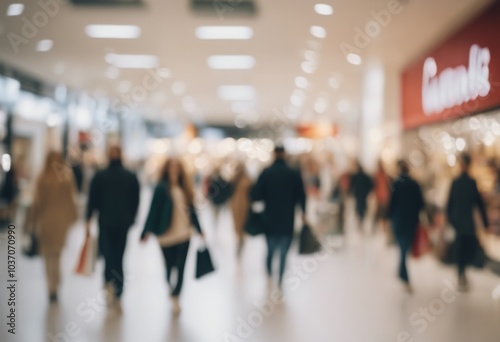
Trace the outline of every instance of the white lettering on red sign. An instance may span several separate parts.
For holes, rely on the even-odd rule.
[[[423,68],[422,97],[422,104],[425,115],[430,115],[442,112],[447,109],[464,104],[479,97],[486,97],[489,93],[491,88],[489,77],[490,50],[487,48],[482,48],[477,45],[472,45],[469,54],[469,63],[468,68],[465,66],[460,66],[453,68],[446,68],[437,76],[437,65],[435,59],[430,57],[425,60]]]

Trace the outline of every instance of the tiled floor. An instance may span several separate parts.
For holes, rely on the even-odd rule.
[[[101,264],[93,277],[85,278],[72,274],[83,235],[82,223],[71,230],[63,257],[63,281],[59,304],[51,306],[47,302],[42,259],[21,259],[18,264],[19,274],[17,333],[14,337],[6,332],[5,261],[1,266],[2,273],[1,326],[1,341],[66,342],[128,341],[132,342],[181,341],[262,341],[307,342],[312,341],[369,342],[409,341],[420,342],[500,342],[500,298],[500,278],[486,271],[470,271],[473,288],[468,294],[457,294],[448,284],[455,281],[454,270],[439,264],[430,256],[409,262],[415,289],[414,295],[405,294],[395,277],[397,251],[386,246],[383,236],[361,236],[350,223],[344,243],[339,247],[338,237],[327,240],[331,247],[315,258],[297,255],[297,245],[293,246],[289,261],[290,269],[280,303],[274,304],[277,294],[268,288],[264,274],[264,242],[262,238],[248,238],[241,261],[236,261],[234,238],[228,213],[223,211],[218,229],[207,229],[207,239],[217,265],[217,272],[198,281],[194,279],[194,256],[198,240],[194,240],[188,260],[187,277],[181,298],[182,312],[178,318],[171,314],[160,249],[153,238],[144,245],[139,244],[139,225],[130,231],[125,260],[127,282],[123,300],[123,313],[108,312],[98,299],[102,293]],[[202,211],[202,220],[208,228],[214,220],[207,209]],[[0,251],[2,260],[6,260],[5,240],[2,236]],[[142,200],[142,223],[149,199]]]

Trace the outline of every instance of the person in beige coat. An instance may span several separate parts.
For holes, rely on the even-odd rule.
[[[37,237],[41,256],[45,259],[46,275],[48,284],[49,298],[51,302],[57,301],[57,292],[60,280],[60,257],[61,251],[65,243],[67,233],[71,225],[77,220],[76,187],[75,180],[70,168],[66,164],[63,159],[61,153],[52,151],[48,153],[44,168],[37,181],[35,186],[33,202],[30,211],[28,221],[27,228],[34,232]]]
[[[245,225],[250,205],[250,190],[252,185],[252,181],[246,173],[244,165],[240,163],[236,166],[233,182],[234,191],[231,200],[231,209],[233,217],[235,232],[238,240],[237,255],[240,257],[244,243],[245,231]]]

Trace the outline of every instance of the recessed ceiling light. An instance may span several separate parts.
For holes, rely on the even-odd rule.
[[[291,96],[290,99],[291,104],[297,107],[299,107],[303,105],[304,104],[306,95],[303,90],[297,89],[296,89]]]
[[[196,29],[195,34],[199,39],[208,40],[245,40],[253,38],[253,32],[252,28],[245,26],[201,26]]]
[[[158,64],[158,60],[156,56],[150,55],[142,55],[124,54],[120,54],[108,53],[105,57],[105,61],[110,64],[118,68],[155,68]]]
[[[326,37],[326,31],[323,27],[319,26],[311,26],[310,31],[311,35],[315,36],[314,37],[322,39]]]
[[[17,16],[22,14],[24,10],[24,4],[16,3],[9,5],[7,11],[7,16]]]
[[[180,96],[184,94],[186,92],[186,88],[187,88],[185,83],[180,81],[175,81],[172,85],[171,87],[172,91],[176,96]]]
[[[331,77],[330,78],[328,82],[331,88],[332,87],[333,89],[337,89],[339,88],[341,84],[341,80],[340,76],[336,75],[335,75]]]
[[[139,37],[141,33],[141,29],[139,27],[132,25],[88,25],[85,27],[85,31],[88,36],[92,38],[101,38],[124,39],[134,39]]]
[[[240,114],[252,112],[254,109],[254,104],[251,102],[234,102],[232,103],[231,104],[231,110],[235,113]]]
[[[333,8],[331,5],[325,4],[316,4],[314,7],[315,10],[318,14],[323,15],[332,15],[333,13]]]
[[[362,61],[361,56],[355,53],[349,53],[347,56],[347,61],[352,64],[355,65],[360,65]]]
[[[306,73],[311,74],[315,72],[317,67],[316,63],[312,62],[304,61],[301,65],[302,70]]]
[[[40,52],[46,52],[52,49],[53,45],[53,41],[48,39],[43,39],[45,40],[41,40],[37,43],[36,50]]]
[[[210,68],[215,69],[250,69],[254,67],[255,63],[255,57],[248,55],[213,55],[208,58],[207,62]]]
[[[218,93],[219,97],[223,100],[232,101],[252,101],[255,97],[255,91],[253,87],[248,85],[227,85],[218,87]]]
[[[299,88],[304,89],[308,87],[308,81],[305,77],[301,76],[299,76],[295,78],[295,85]]]

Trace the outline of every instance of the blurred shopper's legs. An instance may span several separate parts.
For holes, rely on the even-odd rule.
[[[128,227],[103,227],[100,232],[101,236],[101,241],[103,249],[103,254],[105,262],[105,282],[112,285],[116,297],[119,299],[123,291],[124,282],[123,263],[123,255],[124,255],[127,238]]]
[[[266,263],[267,270],[269,277],[272,277],[272,266],[274,253],[276,249],[279,249],[280,256],[279,275],[279,284],[281,287],[284,272],[286,267],[286,260],[288,253],[292,240],[292,236],[274,235],[266,235],[267,246],[268,248],[268,253]]]
[[[48,289],[50,300],[53,301],[57,300],[57,294],[60,281],[60,253],[56,252],[52,253],[48,253],[44,255],[45,261],[45,265]]]
[[[165,259],[167,271],[167,280],[171,289],[171,295],[174,297],[178,297],[180,294],[182,288],[185,265],[189,248],[190,242],[189,240],[185,242],[180,244],[161,248]],[[177,273],[175,287],[172,283],[171,278],[172,271],[175,267]]]
[[[476,246],[476,237],[471,235],[472,236],[464,235],[458,235],[456,238],[457,258],[458,280],[459,286],[462,290],[466,290],[468,286],[468,282],[466,276],[466,269],[467,265],[472,259],[474,255]]]
[[[411,247],[412,241],[411,237],[402,235],[403,236],[397,236],[397,239],[400,250],[400,259],[399,270],[398,274],[400,279],[406,284],[410,284],[409,278],[406,261],[407,261],[407,255]]]

